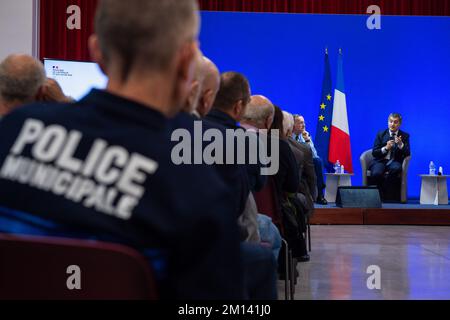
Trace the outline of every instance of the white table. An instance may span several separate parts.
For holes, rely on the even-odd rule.
[[[420,175],[422,179],[422,182],[420,198],[420,204],[429,205],[449,205],[448,197],[447,178],[450,176],[446,175],[438,176],[440,175]]]
[[[352,186],[351,178],[354,174],[342,173],[344,174],[328,173],[326,175],[327,179],[326,183],[325,198],[329,203],[335,203],[336,201],[338,188],[341,187],[348,187]]]

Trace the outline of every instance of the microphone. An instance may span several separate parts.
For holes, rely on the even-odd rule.
[[[395,140],[397,136],[397,134],[396,133],[392,133],[392,136],[390,137],[390,141],[394,141],[394,148],[393,146],[392,152],[394,152],[395,153],[398,147],[398,145],[395,141]]]
[[[396,133],[393,133],[390,139],[390,140],[395,142],[397,135]]]
[[[396,133],[393,133],[392,139],[394,140],[394,147],[393,149],[394,155],[398,149],[398,143],[396,143],[396,139],[397,135]]]

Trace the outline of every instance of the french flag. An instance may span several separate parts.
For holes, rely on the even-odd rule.
[[[338,62],[338,77],[335,92],[333,112],[331,133],[329,151],[329,160],[331,163],[335,163],[339,160],[344,167],[346,172],[353,173],[352,157],[350,135],[347,110],[347,105],[344,84],[343,61],[342,50],[340,50]]]

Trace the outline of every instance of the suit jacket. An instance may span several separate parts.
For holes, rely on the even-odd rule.
[[[391,140],[390,131],[391,130],[387,129],[379,132],[375,140],[373,149],[372,154],[375,161],[384,161],[387,155],[382,152],[382,148],[386,146],[388,141]],[[402,137],[402,142],[403,140],[404,146],[402,150],[396,146],[392,151],[394,154],[394,160],[400,163],[403,163],[404,159],[411,155],[410,146],[410,135],[403,131],[399,130],[398,135]]]
[[[287,140],[279,139],[279,154],[280,165],[279,169],[277,173],[274,177],[277,196],[280,201],[285,198],[285,193],[296,193],[298,189],[300,177],[299,176],[299,169],[294,155],[289,146]],[[272,137],[272,139],[278,139],[277,137]],[[271,144],[269,144],[268,147],[270,149]],[[272,154],[271,150],[268,151]]]
[[[293,151],[297,161],[300,168],[300,176],[299,193],[303,194],[306,196],[309,207],[314,208],[314,201],[317,197],[317,180],[313,160],[313,156],[311,148],[307,144],[299,143],[292,138],[288,139],[289,144]]]
[[[248,164],[247,162],[246,168],[251,191],[257,192],[261,190],[265,185],[267,181],[267,177],[262,175],[261,174],[262,165],[260,163],[256,164]],[[239,126],[233,118],[227,114],[217,109],[212,109],[211,112],[204,119],[211,123],[219,124],[227,129],[231,129],[236,130],[241,129],[245,131],[245,129]],[[249,154],[249,150],[247,150],[247,155]]]

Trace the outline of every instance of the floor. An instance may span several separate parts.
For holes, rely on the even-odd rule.
[[[297,264],[300,277],[296,289],[295,300],[414,300],[418,299],[431,300],[450,300],[450,227],[378,226],[312,226],[312,249],[310,262]],[[278,281],[279,298],[284,299],[284,282]],[[368,285],[377,287],[379,279],[380,289],[369,289]],[[369,273],[368,268],[375,266]]]

